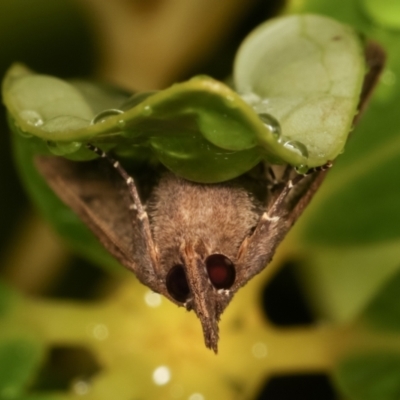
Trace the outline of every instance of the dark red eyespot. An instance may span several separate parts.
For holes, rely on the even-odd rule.
[[[206,260],[206,266],[210,281],[216,289],[229,289],[233,284],[235,280],[235,269],[233,264],[231,260],[225,256],[220,254],[214,254],[209,256]]]
[[[168,273],[166,280],[166,285],[168,292],[176,301],[184,303],[188,298],[190,294],[190,290],[188,284],[183,266],[179,265],[175,265],[177,266],[172,267]]]

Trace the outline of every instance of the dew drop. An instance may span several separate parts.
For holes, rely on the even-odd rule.
[[[151,115],[153,111],[151,106],[149,105],[148,105],[144,107],[143,110],[143,115],[147,116]]]
[[[118,127],[123,128],[127,127],[126,126],[126,121],[122,119],[120,119],[117,123]]]
[[[303,164],[296,166],[295,169],[298,174],[306,174],[308,172],[309,168],[307,165]]]
[[[291,151],[295,152],[302,156],[306,158],[308,158],[308,150],[306,146],[302,143],[298,141],[293,140],[289,140],[284,143],[283,146]]]
[[[149,97],[159,92],[157,91],[149,91],[147,92],[140,92],[135,94],[125,101],[120,107],[120,109],[125,111],[130,109],[141,103]]]
[[[99,112],[93,119],[92,118],[91,125],[92,125],[100,123],[104,123],[108,118],[118,115],[123,114],[123,111],[122,111],[118,109],[110,109]]]
[[[47,146],[51,153],[58,156],[62,156],[74,153],[80,149],[82,145],[82,143],[78,142],[67,142],[65,143],[63,142],[47,141]]]
[[[37,112],[32,110],[24,110],[19,113],[19,117],[32,126],[38,127],[42,126],[44,122],[41,115]]]
[[[279,138],[281,134],[281,128],[279,123],[277,119],[271,115],[267,113],[261,113],[260,112],[259,117],[262,121],[266,127],[266,128],[270,130],[275,137],[275,138],[279,139]]]

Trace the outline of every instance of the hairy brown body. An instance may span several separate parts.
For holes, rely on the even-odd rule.
[[[216,253],[223,254],[233,260],[237,257],[239,248],[244,239],[256,225],[262,211],[260,202],[238,182],[207,185],[193,183],[177,177],[170,173],[166,173],[156,187],[150,200],[148,209],[154,240],[158,248],[161,263],[166,269],[183,261],[179,257],[179,250],[183,242],[190,243],[200,252],[203,259],[208,255]]]

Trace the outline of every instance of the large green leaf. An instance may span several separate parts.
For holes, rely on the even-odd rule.
[[[235,83],[239,92],[249,99],[258,113],[266,113],[274,115],[280,122],[283,135],[289,140],[300,142],[308,149],[308,166],[318,166],[336,158],[343,149],[352,124],[364,75],[364,55],[358,38],[351,28],[326,17],[312,15],[296,16],[292,16],[266,22],[258,28],[246,39],[238,53],[235,65]]]
[[[388,280],[368,306],[363,315],[369,323],[373,325],[376,328],[394,332],[400,332],[400,273],[398,272],[392,276]]]
[[[176,173],[192,180],[206,182],[223,181],[244,173],[260,161],[262,155],[278,160],[284,159],[298,165],[306,163],[305,157],[297,151],[281,145],[272,128],[264,124],[254,111],[237,94],[221,83],[206,77],[198,77],[155,94],[122,113],[124,105],[116,104],[114,110],[104,110],[96,115],[84,96],[73,86],[56,78],[33,75],[16,65],[6,77],[3,86],[4,100],[12,117],[12,127],[19,133],[33,135],[49,142],[49,150],[57,155],[72,155],[76,158],[89,159],[93,156],[87,151],[80,151],[81,144],[90,141],[101,146],[114,147],[117,154],[121,149],[126,157],[136,155],[137,146],[150,147],[161,162]],[[228,131],[230,140],[225,139]]]
[[[19,339],[8,339],[0,341],[0,399],[5,400],[19,398],[23,393],[27,385],[33,377],[42,359],[43,355],[41,346],[38,346],[36,342],[24,339]]]
[[[306,240],[314,243],[349,246],[355,244],[372,243],[378,241],[385,241],[398,240],[400,236],[400,188],[396,176],[400,170],[400,128],[397,137],[386,138],[381,134],[381,141],[374,149],[358,159],[356,163],[347,167],[347,174],[342,169],[333,174],[329,184],[320,195],[307,222],[304,233]],[[359,130],[356,135],[363,135],[364,131]]]
[[[225,85],[208,77],[200,76],[150,95],[128,99],[121,92],[118,97],[115,90],[86,83],[69,83],[53,77],[34,74],[21,65],[15,65],[8,72],[3,83],[3,98],[9,113],[11,128],[23,136],[35,136],[47,142],[49,151],[55,154],[83,160],[94,157],[81,145],[88,141],[133,158],[146,147],[154,156],[175,173],[188,179],[201,182],[217,182],[231,179],[248,171],[263,158],[274,163],[289,163],[304,172],[307,168],[322,165],[334,158],[341,152],[346,141],[357,106],[365,69],[362,41],[352,29],[331,19],[314,15],[278,18],[260,26],[243,44],[236,59],[234,70],[236,87],[244,99]],[[99,104],[108,105],[109,109],[99,109]]]
[[[346,247],[336,246],[307,246],[302,248],[301,276],[307,289],[307,294],[312,303],[314,309],[321,318],[342,322],[350,321],[360,314],[371,301],[383,289],[399,268],[400,252],[400,241],[384,243],[377,243],[366,246],[350,246]],[[394,303],[392,307],[397,307]]]
[[[386,353],[374,353],[370,354],[366,354],[350,356],[340,363],[335,372],[336,382],[346,396],[351,400],[398,400],[400,397],[400,354]]]

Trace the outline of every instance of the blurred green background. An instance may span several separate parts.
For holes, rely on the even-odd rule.
[[[77,5],[69,1],[52,2],[48,1],[3,1],[0,6],[0,40],[1,44],[0,69],[2,77],[13,61],[20,60],[35,69],[48,73],[67,77],[87,75],[93,72],[95,61],[93,39],[83,12]],[[21,188],[13,166],[10,139],[3,109],[0,116],[1,130],[0,141],[1,160],[0,179],[2,187],[1,206],[1,223],[0,240],[2,252],[6,247],[15,233],[17,223],[23,219],[27,209],[28,203]]]

